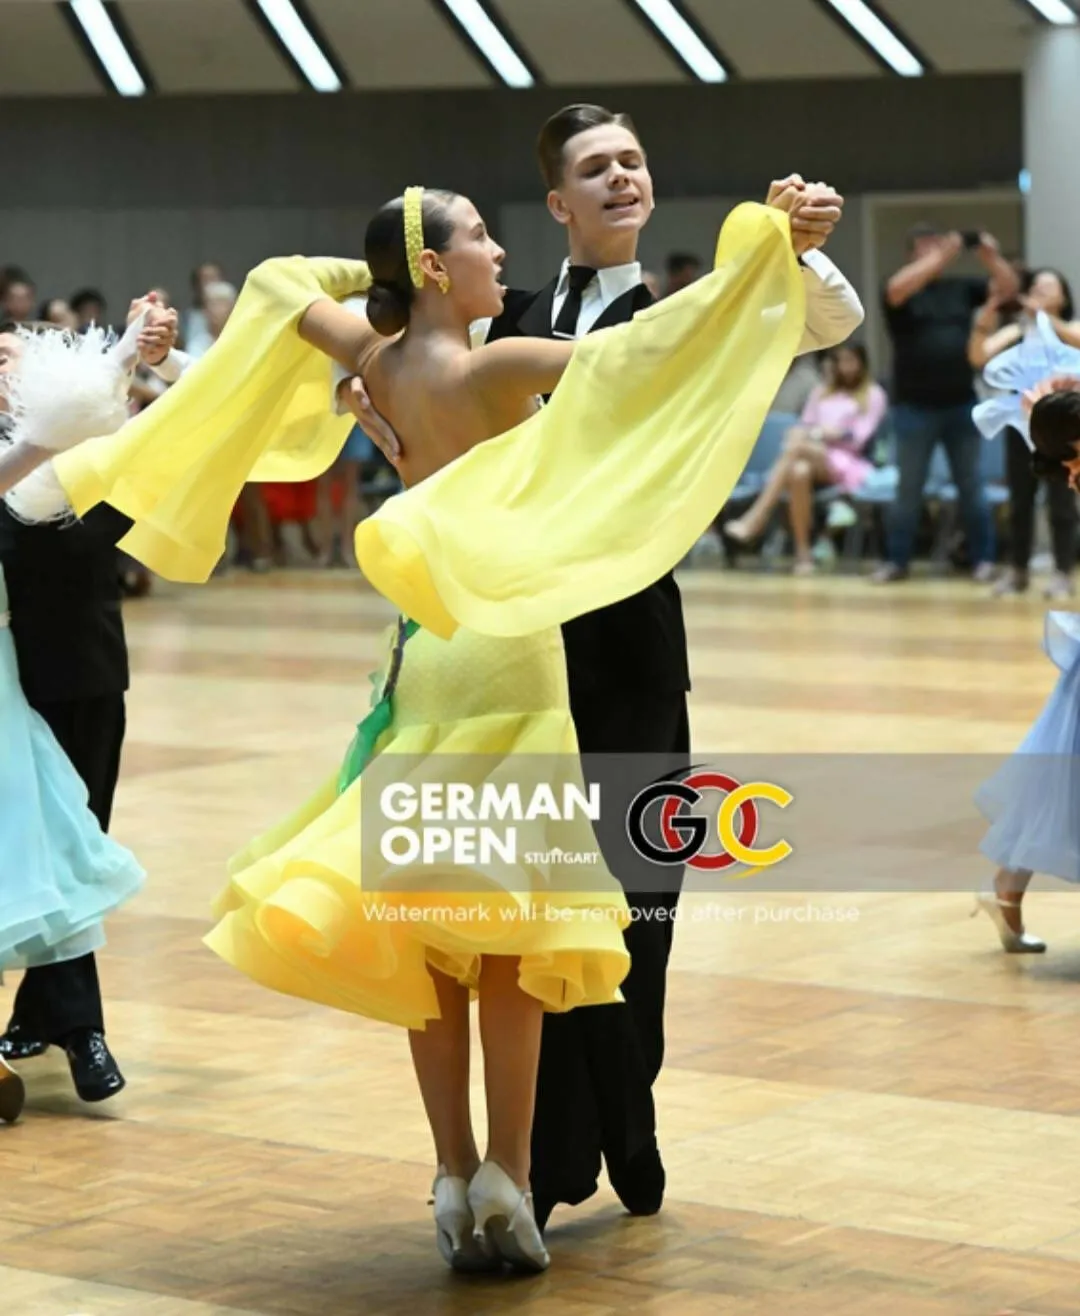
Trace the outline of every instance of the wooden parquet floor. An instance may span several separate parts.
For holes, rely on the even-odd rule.
[[[80,1108],[59,1056],[25,1064],[30,1103],[22,1124],[0,1130],[0,1312],[7,1316],[437,1316],[523,1311],[530,1316],[1075,1316],[1080,1303],[1080,908],[1063,884],[1036,885],[1028,921],[1052,943],[1047,957],[1009,958],[962,892],[845,894],[855,916],[843,923],[799,923],[782,915],[805,897],[734,889],[723,899],[768,911],[762,920],[680,922],[670,982],[667,1065],[659,1085],[662,1139],[669,1173],[669,1203],[657,1220],[628,1219],[609,1190],[551,1220],[552,1270],[538,1279],[466,1281],[444,1272],[429,1219],[430,1146],[402,1032],[265,992],[219,963],[200,943],[227,856],[304,794],[339,757],[364,706],[389,609],[348,572],[228,577],[198,591],[164,587],[127,610],[135,680],[114,832],[139,853],[151,875],[145,892],[113,921],[102,967],[111,1037],[130,1084],[104,1107]],[[967,582],[923,582],[878,592],[861,580],[691,574],[683,581],[695,676],[694,742],[705,750],[730,752],[1005,753],[1017,744],[1053,683],[1055,671],[1040,651],[1041,601],[993,601]],[[971,887],[989,871],[972,848]],[[697,891],[684,898],[688,913],[714,898]],[[6,1010],[17,977],[0,992]]]

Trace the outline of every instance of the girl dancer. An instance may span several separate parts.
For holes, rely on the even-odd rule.
[[[209,943],[217,953],[268,987],[405,1026],[436,1147],[435,1217],[439,1249],[454,1268],[545,1268],[549,1260],[530,1205],[528,1152],[542,1011],[615,1001],[628,966],[622,931],[628,912],[622,890],[600,863],[577,868],[554,857],[512,865],[388,866],[375,835],[360,828],[361,793],[372,762],[415,782],[479,774],[478,783],[514,782],[531,754],[546,754],[551,788],[582,786],[558,624],[633,592],[679,562],[735,483],[803,334],[803,287],[785,214],[752,205],[734,212],[720,237],[717,272],[623,326],[578,343],[513,338],[469,352],[468,324],[500,309],[502,256],[472,204],[460,196],[412,189],[378,213],[367,233],[367,266],[295,259],[268,262],[253,273],[222,339],[162,401],[115,436],[58,458],[57,473],[77,512],[104,496],[136,519],[124,547],[173,578],[206,579],[221,551],[229,507],[245,478],[309,478],[332,462],[352,422],[324,420],[331,356],[368,377],[375,405],[407,443],[399,473],[412,488],[360,526],[359,558],[370,579],[403,610],[376,705],[360,727],[344,766],[304,808],[235,859]],[[479,1160],[468,1108],[468,1003],[479,994],[489,1125],[488,1157]],[[563,825],[562,849],[597,852],[591,828]],[[336,303],[368,288],[372,329]],[[557,386],[551,404],[539,412],[534,399]],[[468,916],[448,920],[437,913],[450,905]]]
[[[1024,930],[1022,900],[1035,871],[1080,884],[1080,825],[1075,804],[1080,797],[1080,614],[1052,610],[1045,617],[1044,650],[1061,672],[1056,687],[1014,756],[976,792],[976,804],[992,824],[979,848],[999,866],[992,888],[978,895],[976,909],[983,909],[995,923],[1003,948],[1010,953],[1042,953],[1047,943]],[[1080,371],[1080,352],[1062,343],[1045,313],[1037,314],[1034,334],[990,361],[983,375],[988,384],[1005,392],[975,407],[975,421],[989,439],[1011,426],[1033,451],[1034,472],[1075,486],[1080,466],[1074,447],[1080,436],[1080,394],[1071,389],[1080,382],[1061,376],[1066,371]]]

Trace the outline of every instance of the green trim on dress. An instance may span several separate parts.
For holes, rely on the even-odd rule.
[[[405,643],[420,629],[419,624],[402,616],[398,620],[395,638],[386,676],[381,692],[373,692],[370,712],[359,724],[339,773],[337,789],[339,795],[345,792],[361,774],[374,755],[377,741],[393,723],[393,697],[401,672]],[[378,677],[372,676],[373,684]]]

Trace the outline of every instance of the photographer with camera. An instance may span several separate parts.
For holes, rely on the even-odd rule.
[[[967,356],[973,314],[985,303],[990,290],[1001,303],[1017,297],[1020,277],[1002,255],[995,239],[985,232],[943,232],[930,224],[919,224],[908,235],[908,262],[888,280],[884,294],[885,316],[893,347],[892,417],[895,431],[899,486],[892,512],[887,560],[872,578],[880,584],[906,579],[931,458],[939,442],[944,447],[958,496],[976,581],[987,581],[993,574],[993,530],[980,473],[980,437],[970,416],[975,399],[973,372]],[[943,275],[964,249],[971,250],[987,269],[990,279]]]

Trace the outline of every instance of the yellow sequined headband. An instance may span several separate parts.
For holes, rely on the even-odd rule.
[[[404,193],[404,228],[407,263],[412,283],[418,290],[424,288],[425,276],[420,263],[420,258],[424,248],[423,221],[423,187],[408,187]]]

